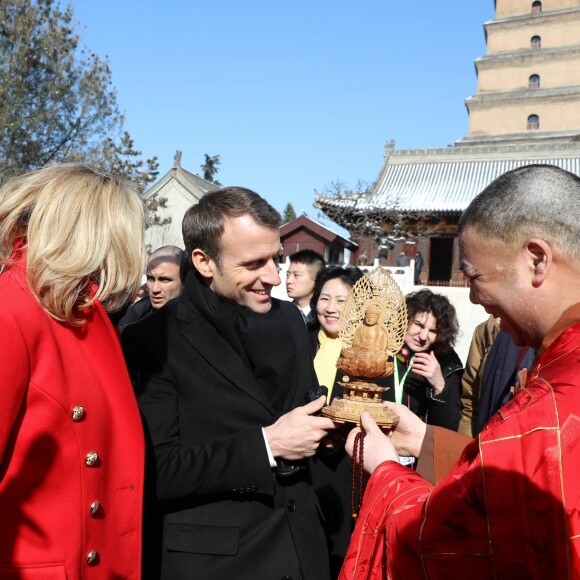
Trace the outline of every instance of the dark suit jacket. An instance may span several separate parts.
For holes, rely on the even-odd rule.
[[[149,296],[145,296],[144,298],[129,306],[125,313],[117,323],[118,331],[122,334],[127,326],[135,323],[152,314],[155,310],[152,306],[151,301]]]
[[[306,470],[287,480],[278,477],[269,464],[262,428],[275,422],[278,415],[264,390],[233,348],[197,310],[187,295],[187,284],[183,295],[142,322],[127,327],[123,339],[128,362],[135,381],[139,403],[151,447],[157,500],[163,511],[163,532],[160,577],[173,580],[187,578],[224,580],[246,578],[269,580],[283,578],[322,580],[328,577],[328,563],[318,504]],[[309,353],[304,321],[292,303],[282,303],[282,307],[292,342],[285,347],[294,353],[299,388],[289,394],[283,412],[304,403],[304,394],[317,384]]]

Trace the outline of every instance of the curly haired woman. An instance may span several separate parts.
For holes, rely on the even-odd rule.
[[[455,308],[445,296],[424,289],[407,295],[406,300],[408,312],[408,326],[403,347],[396,358],[395,371],[391,378],[391,388],[383,395],[385,400],[404,404],[427,423],[457,430],[461,414],[460,397],[463,366],[453,347],[459,330]]]

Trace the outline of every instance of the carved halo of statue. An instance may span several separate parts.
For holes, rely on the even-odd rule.
[[[407,327],[407,311],[404,295],[388,270],[379,266],[363,276],[350,290],[341,314],[339,333],[343,347],[337,366],[340,371],[355,378],[354,381],[345,380],[342,384],[344,391],[343,398],[336,400],[329,406],[323,409],[323,414],[339,422],[360,422],[360,414],[364,411],[369,411],[381,426],[394,426],[399,420],[382,405],[381,395],[388,388],[376,386],[371,380],[381,377],[386,377],[393,373],[393,362],[390,361],[403,345]]]

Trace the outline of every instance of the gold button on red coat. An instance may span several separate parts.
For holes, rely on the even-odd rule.
[[[97,551],[96,550],[92,550],[87,554],[86,559],[86,561],[89,566],[97,564],[99,555]]]
[[[94,517],[96,515],[100,508],[100,504],[99,501],[96,500],[92,502],[89,509],[90,515],[90,516]]]
[[[84,418],[85,412],[85,410],[83,406],[79,405],[77,405],[72,409],[71,416],[73,421],[76,422],[80,421]]]
[[[93,451],[87,454],[85,460],[86,465],[90,467],[95,465],[98,459],[98,453]]]

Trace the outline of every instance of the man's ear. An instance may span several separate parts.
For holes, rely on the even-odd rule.
[[[199,249],[194,249],[191,256],[193,265],[204,278],[211,279],[213,278],[216,267],[215,263],[203,250]]]
[[[524,249],[528,254],[533,266],[532,275],[532,283],[535,288],[541,286],[547,277],[552,266],[553,258],[553,252],[551,247],[545,240],[538,238],[529,238],[524,245]]]

